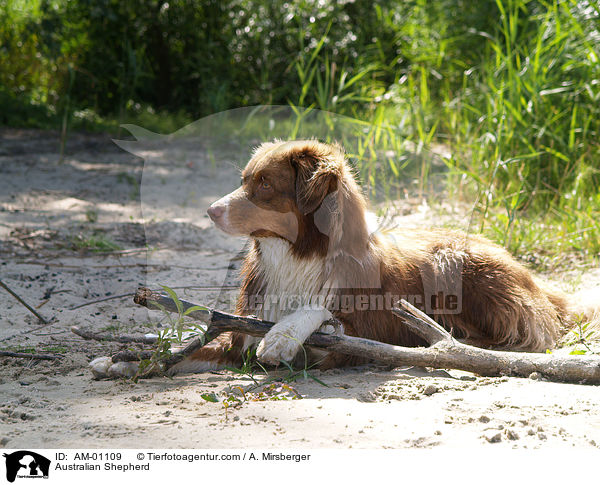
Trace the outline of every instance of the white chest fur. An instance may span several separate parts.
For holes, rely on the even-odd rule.
[[[261,256],[260,269],[262,273],[264,302],[261,317],[267,320],[277,322],[284,316],[292,313],[302,306],[315,302],[315,298],[321,293],[325,279],[323,272],[323,260],[319,258],[298,258],[292,253],[290,244],[285,240],[278,238],[261,238],[259,242]]]

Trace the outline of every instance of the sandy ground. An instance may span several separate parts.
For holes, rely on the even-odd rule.
[[[184,287],[177,292],[187,299],[230,310],[235,292],[221,286],[235,286],[243,242],[218,233],[204,214],[208,204],[238,184],[234,165],[243,160],[244,149],[222,155],[230,170],[217,170],[210,164],[199,163],[203,151],[190,145],[175,168],[157,163],[147,166],[142,177],[143,160],[119,149],[106,135],[71,135],[63,164],[59,162],[57,134],[51,132],[0,130],[0,274],[2,280],[52,322],[44,326],[7,293],[0,289],[0,349],[64,354],[58,361],[0,358],[0,446],[10,448],[98,447],[153,448],[327,448],[484,447],[497,448],[598,447],[600,443],[600,390],[593,386],[558,384],[538,380],[511,378],[483,378],[463,372],[420,369],[392,369],[376,366],[311,373],[312,379],[280,383],[289,374],[280,371],[254,376],[265,385],[253,389],[251,377],[227,371],[188,376],[132,381],[93,380],[86,364],[95,357],[112,354],[124,346],[107,342],[84,341],[69,330],[72,325],[119,334],[144,334],[166,325],[163,314],[134,306],[129,295],[72,309],[99,299],[130,293],[139,285]],[[146,152],[163,161],[169,154],[156,147],[145,147]],[[585,282],[599,281],[598,271],[587,274]],[[102,245],[110,251],[95,252],[85,247]],[[424,209],[406,216],[424,220]]]

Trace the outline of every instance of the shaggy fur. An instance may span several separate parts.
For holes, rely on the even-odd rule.
[[[213,204],[207,213],[218,227],[229,234],[250,236],[252,244],[242,268],[242,285],[236,310],[238,314],[252,314],[277,323],[262,341],[234,333],[224,334],[174,368],[174,372],[202,371],[226,364],[239,364],[245,350],[258,343],[257,357],[264,362],[273,364],[296,357],[316,360],[322,368],[359,364],[361,359],[325,352],[309,354],[300,350],[305,339],[332,315],[342,322],[346,334],[404,346],[421,346],[426,344],[389,311],[399,297],[406,298],[427,312],[455,336],[480,346],[540,352],[553,347],[573,322],[574,314],[566,296],[543,285],[503,249],[482,237],[444,230],[372,231],[367,227],[366,202],[340,147],[309,140],[262,144],[255,152],[242,174],[242,186]]]

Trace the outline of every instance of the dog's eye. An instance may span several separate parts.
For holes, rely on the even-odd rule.
[[[261,188],[266,190],[271,188],[271,186],[264,178],[262,179],[261,180]]]

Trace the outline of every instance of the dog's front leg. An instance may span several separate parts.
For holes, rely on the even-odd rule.
[[[323,322],[332,318],[332,314],[326,308],[315,306],[306,306],[284,317],[277,323],[273,326],[260,343],[257,349],[257,357],[262,362],[270,364],[277,364],[281,361],[291,362],[307,338],[315,331],[319,329]]]

